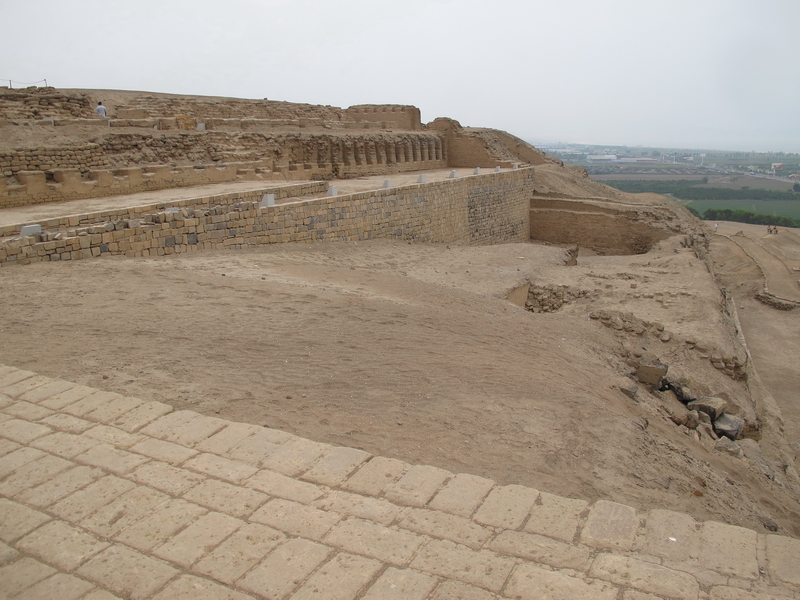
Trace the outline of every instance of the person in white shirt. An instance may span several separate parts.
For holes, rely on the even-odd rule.
[[[103,118],[107,118],[107,113],[106,108],[107,107],[103,106],[102,102],[98,102],[96,109],[95,109],[99,117]]]

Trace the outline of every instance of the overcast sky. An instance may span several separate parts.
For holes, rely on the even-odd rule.
[[[45,79],[54,87],[119,89],[271,99],[341,106],[370,103],[413,104],[421,109],[424,122],[447,115],[463,125],[500,128],[535,143],[570,142],[743,150],[800,152],[800,0],[493,0],[213,0],[0,0],[0,78],[23,82]]]

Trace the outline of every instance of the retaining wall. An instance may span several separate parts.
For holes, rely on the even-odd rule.
[[[224,206],[219,204],[202,210],[196,207],[146,215],[143,222],[136,219],[113,221],[56,234],[47,233],[8,240],[0,245],[0,265],[25,264],[41,261],[73,260],[105,255],[152,256],[195,251],[201,249],[240,248],[253,245],[286,242],[343,241],[389,238],[427,242],[446,242],[476,244],[520,242],[530,239],[529,207],[534,177],[533,168],[510,171],[304,201],[261,208],[257,202],[246,199]]]
[[[642,254],[648,251],[657,243],[675,233],[650,226],[635,213],[611,209],[575,199],[567,201],[536,198],[531,201],[530,230],[530,239],[561,244],[574,244],[593,249],[604,254],[617,255]]]

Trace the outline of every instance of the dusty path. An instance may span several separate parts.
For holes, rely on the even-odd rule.
[[[720,222],[719,233],[729,237],[730,242],[722,235],[714,237],[712,251],[717,270],[726,286],[734,293],[739,311],[739,318],[759,375],[778,403],[783,414],[786,436],[800,457],[800,359],[800,310],[780,311],[765,305],[752,298],[762,284],[762,271],[753,263],[756,259],[766,275],[770,292],[786,299],[800,300],[799,273],[789,270],[800,263],[800,232],[782,227],[777,235],[766,234],[762,225]]]

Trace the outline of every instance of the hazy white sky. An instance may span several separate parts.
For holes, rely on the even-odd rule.
[[[486,2],[471,0],[113,0],[0,0],[0,78],[29,83],[44,78],[55,87],[119,89],[274,99],[345,107],[365,103],[413,104],[421,109],[424,122],[446,115],[470,126],[495,127],[536,142],[574,142],[745,150],[800,152],[800,0],[497,0]]]

